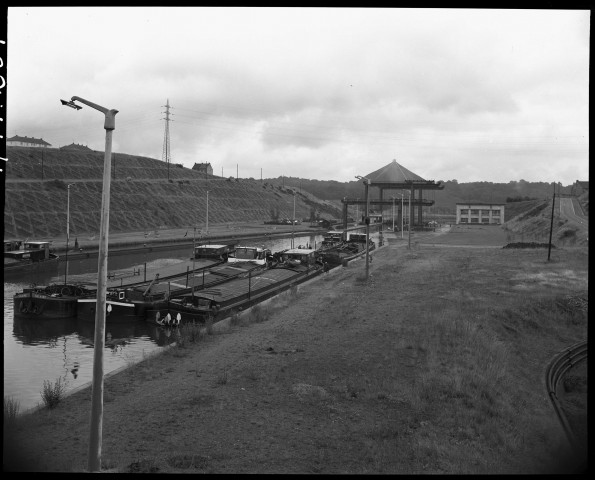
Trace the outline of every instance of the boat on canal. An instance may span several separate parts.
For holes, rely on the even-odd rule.
[[[210,319],[214,321],[218,321],[231,315],[235,312],[243,310],[285,291],[293,286],[304,282],[322,273],[322,265],[318,258],[318,252],[313,249],[289,249],[282,252],[279,263],[271,268],[249,273],[249,275],[235,278],[214,286],[208,286],[196,292],[174,295],[169,298],[166,305],[147,310],[146,320],[153,324],[164,326],[173,326],[192,321],[203,323]]]
[[[158,273],[152,281],[127,286],[108,288],[106,296],[106,323],[127,322],[141,320],[145,320],[147,311],[151,309],[157,309],[167,306],[167,302],[170,297],[190,293],[240,277],[246,276],[251,272],[266,269],[268,264],[257,260],[246,260],[229,263],[221,259],[224,251],[216,245],[217,256],[213,255],[212,251],[199,252],[200,259],[211,263],[201,268],[162,277]],[[94,321],[97,303],[96,296],[92,298],[81,298],[77,303],[77,317],[82,320]]]
[[[233,254],[235,248],[233,244],[204,244],[202,245],[198,245],[194,247],[194,258],[199,259],[212,259],[219,260],[223,262],[226,262],[231,254]]]
[[[269,267],[273,265],[274,261],[271,250],[263,247],[251,246],[236,246],[233,252],[230,252],[227,261],[228,263],[249,262],[260,265],[265,265]]]
[[[10,240],[4,242],[4,272],[5,278],[9,275],[20,275],[55,268],[58,263],[59,256],[50,251],[51,242],[47,241],[26,241]]]
[[[344,245],[346,237],[345,232],[336,230],[332,230],[334,231],[329,231],[325,234],[324,234],[322,242],[320,247],[318,250],[322,252],[339,246]]]
[[[39,319],[43,320],[61,318],[76,317],[77,311],[77,303],[79,299],[88,298],[96,298],[97,287],[93,284],[77,283],[70,284],[53,284],[46,286],[33,286],[24,288],[22,292],[16,293],[13,298],[14,313],[14,317],[18,318]]]
[[[332,268],[350,261],[366,254],[366,235],[359,233],[351,233],[347,241],[323,250],[320,253],[322,260],[327,263]],[[370,238],[368,251],[375,249],[375,244]]]

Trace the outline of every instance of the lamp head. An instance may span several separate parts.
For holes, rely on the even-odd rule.
[[[82,109],[82,107],[78,105],[77,105],[72,101],[61,100],[63,99],[59,100],[61,101],[62,105],[64,105],[74,109],[78,110]]]

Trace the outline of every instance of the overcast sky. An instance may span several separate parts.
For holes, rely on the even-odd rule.
[[[87,107],[79,111],[61,106],[60,100],[78,96],[117,111],[112,151],[163,159],[166,101],[171,105],[169,126],[171,161],[190,167],[196,162],[210,162],[216,175],[262,178],[285,176],[324,180],[352,181],[395,160],[424,179],[505,182],[517,180],[571,183],[588,179],[588,107],[590,12],[586,10],[499,10],[431,9],[135,7],[8,7],[7,138],[16,135],[42,138],[54,147],[77,143],[103,152],[105,145],[104,115]]]

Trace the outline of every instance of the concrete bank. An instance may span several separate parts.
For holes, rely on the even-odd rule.
[[[115,255],[136,252],[134,253],[168,250],[172,248],[190,247],[194,244],[214,243],[218,244],[237,243],[249,240],[265,240],[277,238],[288,238],[292,236],[319,235],[326,233],[326,230],[317,228],[307,229],[302,228],[293,232],[289,229],[283,229],[267,230],[251,228],[238,228],[237,230],[231,231],[223,229],[207,237],[203,236],[193,239],[192,235],[188,236],[188,230],[180,230],[164,235],[148,237],[142,232],[135,232],[110,235],[108,239],[108,253]],[[68,258],[73,259],[90,258],[98,256],[99,246],[99,240],[95,238],[91,241],[87,240],[79,242],[78,250],[75,250],[74,241],[71,236],[72,245],[69,245]],[[54,240],[52,251],[62,257],[66,252],[65,240]]]

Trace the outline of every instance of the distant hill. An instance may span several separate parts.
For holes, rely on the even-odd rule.
[[[113,152],[110,215],[110,231],[119,232],[200,226],[206,222],[207,190],[209,194],[209,223],[264,222],[276,218],[292,218],[295,192],[296,219],[306,220],[317,214],[322,219],[342,219],[342,197],[364,198],[364,187],[360,181],[344,182],[282,177],[259,180],[209,175],[175,164],[168,164],[156,159]],[[4,224],[4,238],[48,237],[65,234],[67,203],[67,185],[73,182],[70,192],[70,236],[99,233],[104,152],[16,147],[7,147]],[[532,208],[525,202],[551,200],[553,189],[552,183],[517,181],[506,183],[479,182],[459,183],[455,180],[443,181],[444,190],[424,191],[424,197],[435,202],[431,209],[432,215],[446,217],[455,215],[456,202],[506,203],[505,222],[523,210]],[[587,216],[589,203],[587,192],[577,199]],[[570,193],[571,186],[561,188],[561,193]],[[378,196],[377,190],[371,188],[371,199]]]
[[[454,215],[456,211],[456,203],[475,202],[488,203],[492,202],[506,204],[510,200],[551,199],[553,192],[553,184],[542,182],[527,182],[523,180],[506,183],[479,182],[459,183],[455,180],[441,181],[445,189],[424,191],[424,198],[435,202],[432,208],[433,213]],[[339,200],[345,197],[356,198],[363,198],[365,194],[364,186],[361,181],[357,180],[346,182],[311,180],[292,177],[279,177],[265,180],[274,185],[289,185],[306,190],[318,198],[325,200]],[[561,193],[570,193],[571,186],[561,187]],[[370,196],[376,198],[378,194],[376,189],[370,188]],[[390,198],[391,193],[385,191],[385,198]]]
[[[112,157],[112,173],[110,211],[110,232],[120,232],[198,226],[205,226],[208,194],[209,224],[269,221],[274,217],[291,219],[293,215],[294,199],[292,188],[272,185],[264,181],[207,176],[203,173],[174,164],[168,164],[155,159],[117,153]],[[103,176],[104,152],[83,152],[54,149],[39,149],[28,147],[7,147],[7,166],[5,187],[4,238],[42,238],[65,234],[67,219],[67,184],[73,184],[70,190],[70,236],[99,233]],[[317,212],[320,218],[341,218],[341,209],[304,191],[295,195],[295,219],[308,219]]]

